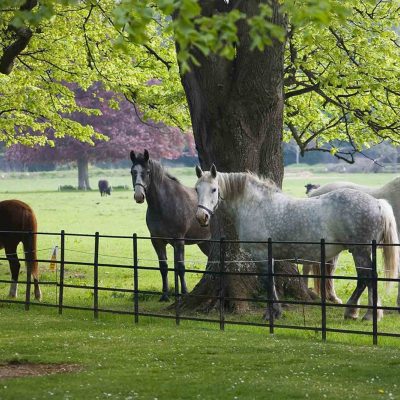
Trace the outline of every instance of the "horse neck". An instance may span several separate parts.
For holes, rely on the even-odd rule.
[[[151,178],[149,186],[147,189],[146,197],[149,207],[154,207],[159,208],[165,200],[166,201],[163,197],[163,193],[171,191],[173,186],[172,183],[179,183],[176,181],[174,181],[169,178],[164,168],[158,163],[152,162],[150,170],[151,170]]]
[[[278,191],[280,196],[284,196],[271,184],[271,186],[267,181],[263,181],[257,177],[249,173],[242,173],[218,173],[218,180],[221,197],[225,202],[226,207],[234,213],[244,205],[248,205],[252,203],[256,192],[258,191],[262,192],[262,196],[271,204]]]
[[[218,173],[218,183],[221,197],[225,203],[226,207],[232,209],[232,211],[236,210],[239,207],[245,202],[249,194],[249,186],[251,186],[250,176],[246,173],[237,172],[239,173]]]

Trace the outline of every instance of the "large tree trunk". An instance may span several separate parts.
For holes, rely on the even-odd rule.
[[[251,51],[247,23],[240,22],[238,28],[240,40],[234,61],[230,61],[214,55],[204,57],[198,52],[193,53],[200,63],[200,66],[192,66],[192,70],[181,77],[188,101],[197,151],[202,168],[208,170],[211,164],[215,163],[219,171],[230,172],[249,170],[269,178],[281,187],[283,176],[283,165],[282,138],[284,97],[283,88],[284,66],[284,43],[276,41],[262,52],[257,50]],[[225,279],[224,290],[227,297],[253,298],[259,288],[254,279],[232,275]],[[213,218],[211,229],[213,238],[218,238],[222,235],[229,239],[237,239],[237,234],[233,225],[228,220],[221,207]],[[193,291],[194,295],[207,295],[215,296],[219,291],[219,280],[205,275]],[[301,279],[277,282],[277,286],[301,298],[310,299],[308,291]],[[216,303],[203,297],[188,297],[182,306],[193,308],[209,308]],[[259,0],[247,0],[240,3],[240,10],[250,16],[258,13]],[[278,0],[273,0],[272,22],[281,26],[286,27],[285,17],[280,14]],[[232,7],[221,2],[199,1],[203,8],[203,14],[209,16],[215,13],[215,4],[227,8]],[[240,250],[238,245],[230,245],[227,251],[227,259],[244,261],[246,257]],[[227,265],[227,270],[232,271],[244,270],[255,271],[255,265],[242,263]],[[246,310],[250,304],[243,302],[229,301],[226,305],[232,310]],[[291,265],[287,263],[282,265],[276,265],[276,272],[291,273],[297,270]],[[216,249],[210,253],[209,261],[218,261],[220,251]],[[212,269],[219,269],[218,263],[210,263],[207,268]]]
[[[89,182],[89,178],[88,167],[89,165],[88,158],[83,156],[84,157],[80,157],[77,161],[78,171],[78,189],[81,190],[91,190]]]

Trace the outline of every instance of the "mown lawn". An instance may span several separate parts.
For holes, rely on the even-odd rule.
[[[220,332],[218,324],[183,322],[177,328],[172,320],[141,318],[138,326],[133,325],[131,316],[118,317],[103,313],[96,322],[90,312],[65,311],[63,316],[57,316],[57,310],[34,306],[26,313],[22,306],[0,304],[0,363],[18,359],[36,362],[78,363],[84,366],[80,373],[0,381],[0,399],[49,398],[141,398],[145,399],[164,398],[303,398],[307,397],[328,398],[397,398],[400,394],[397,389],[400,339],[379,338],[380,348],[371,347],[372,338],[364,336],[328,334],[328,344],[320,343],[320,335],[313,332],[278,330],[273,338],[269,336],[266,328],[244,328],[228,324],[225,332]],[[37,213],[40,232],[94,233],[130,236],[135,232],[142,236],[148,236],[145,220],[145,206],[134,203],[131,191],[114,191],[110,197],[100,197],[99,192],[57,192],[58,185],[75,185],[76,171],[62,171],[53,173],[5,176],[0,187],[1,199],[18,198],[30,204]],[[353,174],[339,175],[292,171],[288,170],[284,183],[284,191],[297,196],[304,196],[305,183],[324,183],[335,179],[380,186],[392,178],[391,174]],[[100,262],[131,265],[133,244],[130,239],[100,239]],[[94,238],[68,237],[66,243],[66,260],[93,262]],[[285,309],[283,324],[319,326],[321,317],[319,308],[310,306]],[[99,286],[132,288],[132,269],[100,268]],[[131,293],[100,292],[100,307],[132,311],[133,302]],[[328,327],[372,331],[371,322],[343,321],[343,309],[328,308]],[[186,251],[187,267],[199,270],[198,274],[186,274],[190,289],[200,279],[206,260],[196,246],[187,246]],[[66,271],[66,284],[92,285],[93,268],[69,264]],[[94,303],[92,290],[65,289],[65,305],[90,306]],[[107,177],[113,185],[131,185],[129,170],[96,171],[91,184],[96,187],[97,178]],[[158,271],[140,271],[139,289],[161,291],[161,281]],[[140,312],[174,313],[158,301],[158,296],[140,296]],[[157,266],[156,256],[148,240],[139,240],[140,265]],[[53,245],[59,245],[59,236],[39,237],[39,258],[49,259]],[[399,314],[387,313],[379,326],[380,331],[399,333]],[[226,315],[227,320],[262,323],[263,308],[256,309],[246,315]],[[348,254],[341,256],[338,274],[354,275],[354,267]],[[341,281],[336,283],[338,293],[345,301],[354,287],[354,281]],[[171,171],[190,186],[196,179],[192,169],[178,169]],[[58,273],[50,270],[48,262],[41,262],[41,281],[55,281]],[[44,303],[56,303],[58,294],[54,286],[43,286]],[[395,305],[395,289],[386,295],[382,286],[383,305]],[[8,263],[1,260],[0,279],[9,279]],[[0,298],[6,298],[8,285],[0,284]],[[24,299],[24,289],[21,285],[19,299]],[[169,281],[173,291],[173,275]]]
[[[265,330],[233,327],[222,333],[209,324],[185,323],[178,327],[169,322],[152,319],[143,319],[137,327],[128,318],[102,315],[99,321],[94,321],[91,316],[75,311],[62,316],[55,315],[46,310],[33,310],[27,313],[9,306],[2,306],[0,316],[1,325],[0,350],[2,362],[69,363],[82,365],[82,371],[75,373],[46,376],[0,380],[0,399],[7,399],[203,399],[302,399],[307,398],[350,399],[392,399],[400,396],[398,375],[400,360],[400,349],[388,343],[380,347],[358,344],[328,343],[323,345],[316,337],[300,338],[284,332],[271,338]]]

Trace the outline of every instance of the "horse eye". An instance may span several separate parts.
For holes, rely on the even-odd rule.
[[[216,192],[216,188],[213,188],[212,191],[212,193]]]

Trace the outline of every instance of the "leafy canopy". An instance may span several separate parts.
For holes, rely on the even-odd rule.
[[[58,138],[69,135],[88,142],[100,136],[89,126],[83,126],[67,117],[72,111],[91,113],[97,112],[78,105],[67,83],[75,82],[84,89],[100,80],[106,89],[122,93],[135,103],[147,117],[184,128],[191,125],[178,73],[188,73],[190,65],[197,64],[194,48],[207,56],[221,56],[231,60],[234,67],[236,45],[243,39],[238,29],[239,20],[247,23],[252,49],[259,51],[279,40],[286,40],[285,77],[286,109],[285,113],[286,139],[293,137],[303,151],[314,148],[339,154],[338,149],[325,145],[333,139],[346,140],[353,148],[340,156],[351,158],[354,150],[387,139],[397,141],[399,135],[400,83],[398,17],[400,0],[281,0],[281,12],[287,14],[287,26],[276,26],[270,22],[271,12],[268,1],[261,1],[257,15],[247,16],[240,7],[243,0],[220,0],[213,2],[189,0],[160,0],[156,1],[134,0],[42,0],[4,0],[0,9],[1,59],[26,29],[31,30],[31,39],[16,58],[10,73],[0,75],[0,139],[10,143],[20,142],[29,145],[38,140],[42,143],[47,142],[46,129],[53,127]],[[41,137],[26,134],[33,131],[43,132]]]

